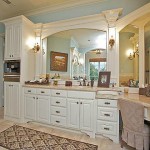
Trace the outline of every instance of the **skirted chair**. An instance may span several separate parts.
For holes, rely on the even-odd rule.
[[[136,150],[150,150],[149,148],[149,144],[150,130],[149,126],[145,125],[144,122],[144,107],[142,104],[135,102],[130,101],[128,100],[120,99],[119,98],[118,103],[120,109],[123,122],[123,127],[121,141],[121,146],[123,149],[123,144],[125,143],[130,146],[134,148],[136,148]]]

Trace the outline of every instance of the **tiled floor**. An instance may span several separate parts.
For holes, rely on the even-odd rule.
[[[29,124],[25,123],[27,124],[18,124],[26,127],[28,127],[41,131],[52,134],[68,138],[80,141],[89,143],[98,145],[98,150],[123,150],[119,147],[121,146],[118,144],[113,143],[112,141],[106,138],[101,137],[93,139],[89,138],[90,137],[86,135],[82,133],[83,134],[75,133],[71,132],[58,129],[55,129],[47,126],[36,124],[38,123],[27,123]],[[16,123],[9,121],[3,119],[3,108],[0,108],[0,132],[6,129]],[[0,147],[0,150],[7,150],[4,148]],[[130,149],[126,147],[126,148],[123,149],[129,150],[133,150],[134,149]]]

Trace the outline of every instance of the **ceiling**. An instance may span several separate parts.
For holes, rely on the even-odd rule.
[[[39,11],[52,9],[54,10],[67,7],[78,5],[92,3],[98,1],[104,1],[102,0],[84,0],[80,1],[76,0],[0,0],[0,20],[6,19],[12,17],[20,15],[29,15],[36,12],[38,13]]]

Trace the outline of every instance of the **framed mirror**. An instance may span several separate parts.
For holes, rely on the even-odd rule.
[[[107,34],[105,31],[94,29],[79,28],[77,29],[66,30],[64,31],[58,32],[47,37],[43,39],[43,47],[45,52],[43,54],[43,58],[45,58],[46,70],[46,74],[50,74],[51,78],[55,73],[57,74],[59,73],[63,79],[73,79],[77,80],[81,78],[85,78],[89,79],[93,78],[96,80],[98,79],[98,75],[99,71],[106,71],[107,58]],[[66,72],[59,71],[55,71],[50,68],[51,65],[53,65],[51,59],[51,53],[52,51],[56,53],[64,53],[68,55],[67,69]]]

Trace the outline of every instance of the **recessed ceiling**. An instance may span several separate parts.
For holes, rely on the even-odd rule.
[[[74,0],[0,0],[0,20],[1,20],[12,17],[20,15],[23,15],[41,11],[41,10],[54,9],[52,10],[56,9],[56,10],[60,8],[79,5],[84,4],[92,3],[98,1],[104,1],[102,0],[84,0],[80,1]]]

